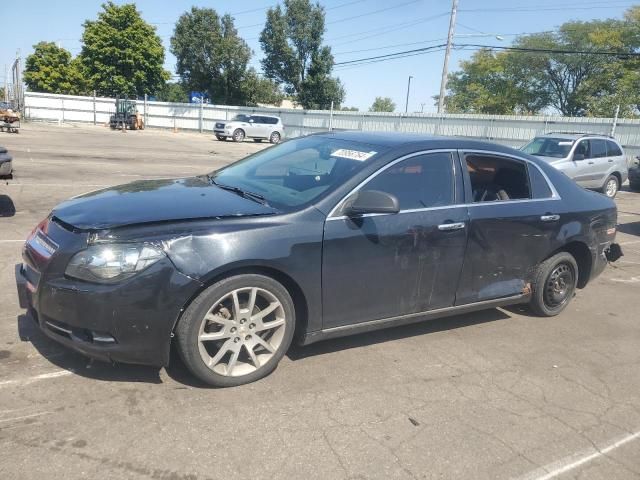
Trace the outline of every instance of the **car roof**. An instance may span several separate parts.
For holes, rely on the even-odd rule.
[[[387,132],[343,131],[333,131],[313,134],[314,135],[349,141],[365,143],[371,145],[391,148],[403,146],[415,146],[416,148],[433,149],[449,149],[488,150],[505,153],[514,153],[512,148],[492,142],[459,137],[434,136],[434,135]]]
[[[611,140],[615,141],[615,139],[607,135],[603,134],[582,133],[560,132],[552,132],[537,136],[539,137],[556,138],[561,139],[572,140],[576,140],[584,138],[591,138],[600,139]]]
[[[280,120],[280,117],[279,117],[272,115],[265,114],[259,113],[253,113],[248,115],[249,116],[257,116],[270,118],[274,118]]]

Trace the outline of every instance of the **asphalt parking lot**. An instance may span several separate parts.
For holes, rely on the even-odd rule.
[[[0,141],[14,156],[15,179],[0,183],[0,479],[144,478],[170,480],[249,478],[256,479],[409,479],[413,478],[526,479],[568,478],[612,480],[640,477],[640,194],[622,190],[618,195],[619,221],[618,241],[626,255],[584,290],[558,318],[536,318],[517,310],[497,309],[291,349],[274,374],[256,383],[232,389],[209,389],[196,382],[176,359],[168,369],[94,363],[47,340],[22,314],[18,306],[13,275],[25,237],[56,203],[70,196],[98,188],[143,178],[161,178],[204,173],[265,146],[260,144],[219,142],[210,135],[170,131],[113,132],[106,128],[25,124],[20,135],[0,134]]]

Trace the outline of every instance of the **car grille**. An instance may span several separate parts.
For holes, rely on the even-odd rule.
[[[215,128],[224,128],[225,126],[225,124],[223,123],[216,123],[215,126]]]

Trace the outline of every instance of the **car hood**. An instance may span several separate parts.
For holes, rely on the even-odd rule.
[[[264,215],[278,213],[273,208],[245,198],[211,184],[206,177],[193,177],[181,179],[149,180],[138,181],[84,194],[66,201],[54,208],[52,215],[61,221],[81,230],[94,230],[149,223],[212,218]]]

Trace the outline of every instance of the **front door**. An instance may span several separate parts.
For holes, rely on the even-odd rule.
[[[400,212],[396,214],[374,214],[350,218],[342,216],[328,218],[325,225],[323,249],[322,288],[323,296],[323,327],[328,328],[420,312],[453,305],[464,256],[467,236],[467,207],[456,205],[456,177],[454,164],[458,161],[452,152],[422,154],[393,162],[362,186],[360,190],[379,190],[395,195],[399,202]]]

